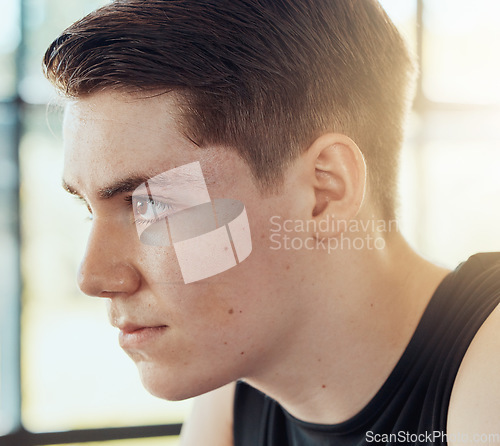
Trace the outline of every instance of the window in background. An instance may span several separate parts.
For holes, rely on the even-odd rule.
[[[0,0],[0,6],[2,13],[0,16],[0,66],[2,67],[0,71],[0,100],[10,99],[15,96],[16,86],[16,50],[19,44],[21,35],[20,31],[19,8],[19,3],[6,0]]]
[[[19,105],[16,99],[16,77],[17,65],[16,52],[20,39],[19,4],[7,0],[0,0],[0,155],[0,234],[0,280],[2,285],[0,293],[0,436],[17,426],[19,409],[19,306],[20,281],[19,264],[18,192],[17,150],[19,130]]]
[[[433,0],[425,2],[424,18],[425,22],[423,68],[423,85],[426,96],[432,101],[439,102],[470,104],[500,104],[500,29],[498,25],[500,18],[500,2],[493,0]]]
[[[396,25],[406,40],[411,51],[416,52],[417,46],[417,30],[416,26],[417,14],[417,0],[379,0],[379,2],[391,19]]]
[[[457,111],[442,111],[434,110],[424,114],[420,123],[422,141],[413,155],[414,161],[413,168],[416,179],[414,200],[407,200],[406,205],[412,207],[415,214],[413,240],[423,254],[435,261],[452,268],[476,252],[500,251],[500,207],[498,206],[500,194],[500,183],[498,175],[500,168],[500,136],[497,123],[500,117],[500,111],[477,110]]]
[[[19,315],[19,295],[20,291],[19,268],[19,240],[17,215],[18,199],[17,152],[16,154],[18,125],[16,121],[17,109],[16,105],[12,103],[0,103],[0,206],[2,210],[0,214],[0,278],[1,282],[0,303],[0,435],[15,427],[17,423],[17,414],[19,410]]]
[[[21,71],[19,75],[19,92],[24,101],[31,104],[46,104],[53,95],[52,87],[43,77],[41,71],[42,60],[45,50],[52,41],[68,26],[91,11],[107,3],[107,0],[74,0],[67,2],[60,0],[16,0],[12,3],[23,2],[23,22],[24,26],[23,41],[23,56],[21,62]]]
[[[472,3],[464,0],[428,0],[421,3],[423,23],[421,28],[422,77],[417,97],[417,107],[414,112],[403,152],[402,201],[402,223],[403,231],[415,247],[428,258],[451,268],[476,252],[500,250],[500,208],[497,201],[500,196],[500,182],[496,173],[500,171],[500,135],[498,123],[500,116],[500,33],[496,25],[500,17],[500,3],[484,0]]]

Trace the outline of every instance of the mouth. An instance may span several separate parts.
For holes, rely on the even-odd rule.
[[[144,347],[157,341],[166,331],[168,327],[167,325],[149,326],[123,325],[125,326],[120,327],[119,340],[120,346],[125,349]]]

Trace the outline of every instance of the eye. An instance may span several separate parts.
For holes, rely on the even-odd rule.
[[[172,213],[173,207],[168,203],[156,200],[149,197],[133,197],[132,202],[134,215],[136,218],[136,223],[152,223],[160,220]]]

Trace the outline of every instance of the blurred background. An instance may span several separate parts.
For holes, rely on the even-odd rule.
[[[118,348],[116,331],[107,322],[102,301],[83,296],[76,287],[75,276],[89,227],[86,209],[61,189],[61,112],[49,105],[55,101],[52,89],[41,73],[41,60],[46,47],[67,25],[106,2],[95,0],[0,0],[0,227],[0,445],[84,444],[137,446],[178,445],[178,429],[191,402],[171,403],[152,397],[142,388],[133,362]],[[385,0],[381,2],[408,40],[409,45],[421,61],[421,74],[402,158],[400,226],[411,244],[428,259],[452,268],[476,251],[500,251],[500,4],[499,0]]]

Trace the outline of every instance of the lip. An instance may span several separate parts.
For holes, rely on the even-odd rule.
[[[164,334],[168,327],[169,326],[163,325],[158,326],[126,326],[121,329],[119,335],[119,341],[121,348],[126,349],[144,347],[155,342]]]

